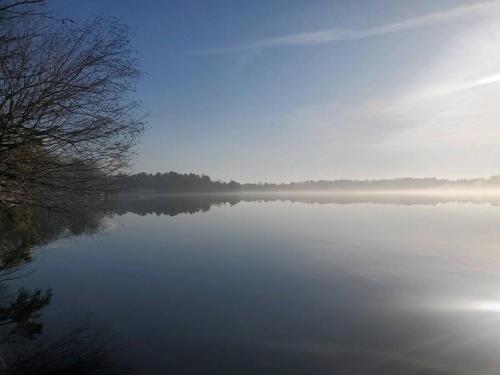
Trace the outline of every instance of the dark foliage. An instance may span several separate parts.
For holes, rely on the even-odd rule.
[[[488,179],[473,179],[451,180],[432,178],[405,178],[374,180],[340,180],[328,181],[324,180],[286,183],[279,184],[271,183],[240,183],[233,181],[227,182],[215,181],[206,175],[186,174],[181,174],[174,172],[150,174],[142,173],[129,176],[123,176],[118,179],[129,192],[138,193],[200,193],[223,192],[258,192],[281,191],[340,191],[344,192],[353,191],[400,191],[446,189],[496,189],[500,187],[500,177],[495,176]]]
[[[122,177],[121,182],[127,187],[128,191],[149,193],[180,193],[203,192],[223,192],[236,191],[241,188],[241,184],[237,183],[233,181],[227,182],[214,181],[209,177],[205,175],[187,174],[181,174],[173,172],[161,173],[152,174],[140,173],[135,175]]]

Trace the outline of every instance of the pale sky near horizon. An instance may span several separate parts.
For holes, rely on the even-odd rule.
[[[253,1],[235,0],[196,1],[124,0],[49,0],[48,5],[59,16],[81,20],[93,15],[115,18],[131,27],[135,35],[132,41],[145,76],[139,81],[136,96],[149,114],[147,131],[137,152],[136,171],[171,171],[201,173],[223,180],[287,182],[312,179],[417,177],[432,176],[455,178],[500,174],[500,1],[416,0],[346,0],[342,1],[270,0]]]

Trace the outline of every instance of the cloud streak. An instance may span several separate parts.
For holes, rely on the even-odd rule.
[[[195,54],[221,54],[242,52],[284,46],[305,46],[325,44],[351,40],[357,40],[431,26],[474,15],[489,15],[491,12],[500,10],[500,1],[488,1],[469,5],[465,5],[437,12],[427,14],[422,16],[404,20],[399,22],[391,23],[371,28],[359,30],[332,28],[318,31],[301,33],[278,37],[261,39],[251,43],[224,48],[220,48],[192,51]]]

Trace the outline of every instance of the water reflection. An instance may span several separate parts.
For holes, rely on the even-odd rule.
[[[74,208],[71,215],[55,216],[49,213],[21,211],[2,218],[1,246],[0,365],[15,374],[92,373],[127,373],[132,368],[146,374],[216,374],[401,373],[443,374],[496,373],[499,367],[500,317],[496,300],[500,300],[500,237],[498,233],[500,215],[495,199],[464,198],[460,205],[439,197],[296,196],[259,194],[145,197],[102,202],[95,207]],[[110,215],[121,223],[109,235],[100,236]],[[78,241],[64,241],[57,248],[47,249],[48,243],[70,237]],[[95,312],[91,320],[81,318]],[[289,202],[315,203],[293,205]]]
[[[224,194],[203,194],[127,195],[123,195],[105,203],[109,213],[121,215],[128,213],[134,213],[142,216],[152,214],[174,216],[184,213],[191,214],[202,212],[207,212],[214,206],[228,205],[233,206],[242,202],[296,202],[312,204],[329,204],[344,205],[365,203],[396,205],[427,205],[432,206],[449,203],[465,203],[488,204],[495,206],[500,206],[500,194],[495,193],[485,194],[463,193],[427,193],[423,192],[387,193],[375,193],[246,193]]]
[[[73,322],[73,328],[54,337],[46,337],[44,329],[43,314],[52,301],[53,293],[52,289],[29,289],[19,288],[12,291],[11,282],[18,282],[32,272],[22,272],[33,259],[34,251],[59,239],[74,236],[96,234],[102,229],[103,211],[95,206],[90,208],[74,206],[68,211],[57,213],[44,210],[25,207],[19,207],[0,213],[0,301],[0,373],[15,374],[120,374],[129,373],[129,369],[114,362],[111,349],[106,345],[104,336],[92,326],[90,319]]]
[[[43,311],[50,304],[52,297],[52,291],[35,289],[31,291],[20,289],[16,292],[9,292],[8,282],[2,281],[0,285],[0,373],[13,374],[119,374],[131,373],[130,369],[119,364],[114,359],[114,354],[106,342],[106,335],[92,327],[90,320],[75,322],[76,327],[56,337],[44,337]]]
[[[0,226],[1,230],[0,237],[0,275],[4,278],[10,274],[18,271],[27,263],[31,261],[32,252],[36,249],[46,245],[64,236],[68,237],[81,235],[98,233],[102,227],[102,220],[106,214],[97,206],[88,207],[74,206],[63,212],[56,212],[28,207],[18,207],[5,211],[0,211]]]

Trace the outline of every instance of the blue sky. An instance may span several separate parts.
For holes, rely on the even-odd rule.
[[[115,18],[131,27],[134,34],[133,41],[144,76],[139,83],[136,95],[149,115],[149,127],[139,148],[135,171],[171,171],[205,173],[217,179],[247,181],[285,181],[315,179],[396,177],[403,176],[439,176],[448,177],[485,176],[500,173],[500,3],[496,1],[417,0],[263,1],[53,0],[48,3],[59,16],[81,20],[93,15]]]

